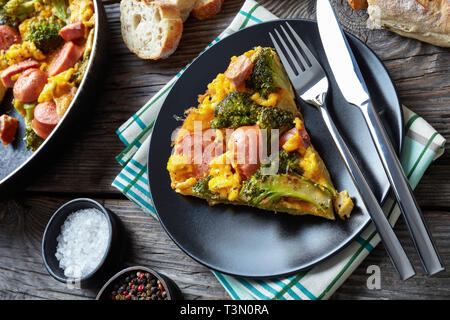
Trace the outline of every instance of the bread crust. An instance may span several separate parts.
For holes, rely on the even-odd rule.
[[[197,2],[197,0],[166,0],[164,1],[168,1],[173,4],[178,6],[178,7],[180,11],[180,15],[183,22],[185,22],[189,16],[192,10],[195,6]]]
[[[154,1],[150,0],[122,0],[121,4],[121,29],[124,42],[128,49],[142,59],[149,59],[154,60],[168,58],[177,48],[183,32],[183,25],[178,7],[164,0],[158,0]],[[148,6],[154,6],[159,12],[161,20],[164,24],[164,36],[159,51],[151,55],[146,55],[131,45],[128,40],[129,36],[127,33],[131,31],[127,30],[127,25],[125,22],[125,10],[122,6],[125,6],[133,2],[141,2]]]
[[[450,47],[450,0],[368,0],[369,25],[381,28],[385,28],[404,36],[417,39],[435,45],[443,47]]]
[[[367,0],[348,0],[349,5],[355,10],[359,10],[367,8],[368,5]]]
[[[183,24],[178,7],[161,1],[155,1],[158,2],[163,13],[163,18],[168,20],[169,24],[168,30],[169,30],[164,43],[161,50],[160,57],[158,58],[164,59],[170,56],[177,48],[179,44],[182,35],[183,29]]]
[[[224,1],[225,0],[198,0],[198,1],[195,6],[191,13],[195,18],[199,20],[203,20],[208,19],[214,16],[221,11],[222,5]]]

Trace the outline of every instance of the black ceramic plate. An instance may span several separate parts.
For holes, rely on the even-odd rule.
[[[240,54],[256,46],[272,46],[268,34],[281,20],[256,25],[235,33],[216,44],[196,59],[175,84],[165,101],[154,126],[149,151],[148,166],[149,180],[153,201],[163,227],[179,247],[197,261],[215,270],[232,275],[251,277],[268,277],[286,275],[308,268],[339,251],[360,233],[369,222],[369,217],[359,198],[355,187],[317,110],[313,107],[299,103],[313,143],[325,161],[337,189],[347,189],[355,201],[355,208],[350,219],[346,221],[329,221],[322,218],[310,216],[294,216],[282,213],[278,214],[242,206],[219,205],[212,207],[202,200],[177,194],[170,187],[170,178],[165,166],[171,153],[170,140],[172,131],[181,124],[173,116],[182,116],[185,109],[196,105],[197,95],[205,92],[207,84],[220,72],[224,72],[232,56]],[[328,101],[332,114],[363,170],[378,199],[383,202],[389,189],[389,185],[361,114],[357,109],[348,105],[341,95],[334,80],[330,77],[331,88]],[[353,36],[347,35],[369,89],[370,94],[396,149],[400,148],[403,134],[402,113],[394,87],[383,65],[371,50]],[[289,20],[292,27],[298,32],[330,75],[330,71],[325,57],[315,22],[295,19]]]
[[[103,61],[104,61],[107,31],[107,22],[102,1],[100,0],[93,0],[95,8],[95,13],[96,27],[92,50],[89,63],[85,75],[71,104],[63,117],[51,134],[36,152],[27,151],[24,139],[24,131],[25,127],[24,120],[12,106],[12,93],[10,89],[0,105],[0,115],[5,113],[18,119],[19,125],[15,140],[9,145],[5,147],[0,144],[0,197],[30,181],[30,173],[35,172],[40,165],[46,165],[46,161],[51,155],[57,145],[56,141],[63,142],[69,132],[68,127],[78,127],[83,124],[79,120],[79,116],[86,112],[86,107],[89,107],[95,94],[95,85],[99,80]]]

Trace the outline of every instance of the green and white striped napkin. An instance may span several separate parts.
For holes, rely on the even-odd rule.
[[[310,269],[289,277],[261,280],[247,279],[229,276],[212,271],[233,299],[326,299],[330,297],[380,241],[379,237],[372,223],[357,239],[339,253]],[[157,217],[148,189],[147,164],[147,153],[150,135],[155,120],[165,98],[176,81],[185,69],[183,69],[145,105],[117,130],[117,134],[126,146],[123,152],[117,156],[117,161],[124,167],[112,184],[151,216]],[[401,156],[401,162],[412,187],[416,187],[424,172],[430,164],[444,152],[445,139],[437,132],[423,119],[403,106],[406,135]],[[278,18],[253,0],[247,0],[229,27],[212,42],[205,50],[228,35],[246,27],[265,21]],[[397,204],[392,198],[387,198],[383,208],[393,226],[400,214]]]

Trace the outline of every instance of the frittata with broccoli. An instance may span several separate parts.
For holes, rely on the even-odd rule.
[[[327,169],[319,154],[312,145],[301,114],[295,103],[295,96],[288,77],[274,49],[258,47],[237,57],[233,57],[226,71],[219,74],[208,86],[206,93],[198,97],[198,106],[187,110],[183,123],[172,142],[173,150],[167,165],[171,180],[171,187],[180,194],[194,196],[207,200],[210,205],[219,203],[245,205],[276,212],[284,212],[295,215],[311,214],[333,220],[336,214],[343,219],[348,218],[353,208],[353,202],[347,191],[338,192],[334,187]]]

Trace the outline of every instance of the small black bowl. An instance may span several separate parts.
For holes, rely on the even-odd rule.
[[[82,288],[90,288],[99,285],[113,271],[114,267],[120,264],[120,260],[123,254],[123,247],[120,240],[121,228],[120,223],[116,216],[97,202],[91,199],[85,198],[79,198],[66,203],[57,210],[50,219],[43,234],[42,245],[42,255],[46,268],[52,277],[61,282],[76,286],[78,285]],[[105,253],[98,266],[89,274],[77,279],[73,279],[69,278],[64,275],[64,270],[59,266],[59,262],[55,256],[57,245],[57,238],[61,231],[62,226],[70,214],[78,210],[92,208],[99,210],[104,214],[107,219],[109,227],[109,234],[108,245]]]
[[[129,267],[120,271],[108,280],[98,293],[95,300],[109,300],[109,295],[112,290],[112,286],[119,280],[125,277],[129,274],[139,271],[143,272],[147,272],[151,274],[160,281],[167,293],[167,300],[182,300],[183,296],[179,287],[171,279],[164,275],[152,269],[146,267],[140,266],[132,266],[134,267]]]

